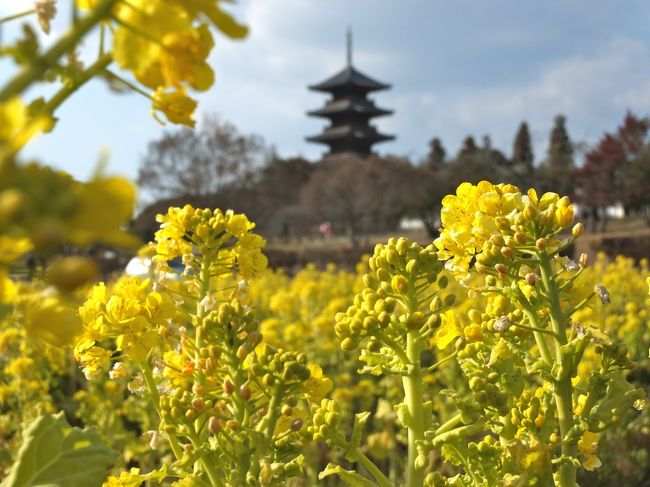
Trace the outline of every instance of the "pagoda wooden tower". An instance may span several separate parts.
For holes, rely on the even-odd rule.
[[[329,145],[329,152],[324,157],[343,155],[355,155],[365,158],[372,154],[372,146],[377,143],[394,139],[394,136],[380,133],[370,122],[372,118],[392,114],[393,111],[377,107],[373,101],[367,97],[369,93],[390,88],[390,85],[374,80],[353,67],[352,60],[351,35],[348,30],[347,41],[347,66],[340,72],[320,83],[310,86],[309,89],[331,94],[332,97],[323,108],[307,112],[311,116],[328,118],[331,124],[319,135],[307,137],[307,141]]]

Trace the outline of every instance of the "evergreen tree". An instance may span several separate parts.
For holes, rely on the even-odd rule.
[[[433,168],[438,168],[444,164],[446,160],[446,151],[443,146],[441,141],[437,136],[430,141],[429,145],[430,149],[428,154],[425,160],[425,165],[429,166]]]
[[[546,159],[540,168],[539,181],[539,189],[543,191],[553,191],[561,195],[574,195],[574,185],[572,179],[575,167],[574,160],[574,147],[571,141],[566,128],[566,118],[562,115],[557,115],[554,122],[554,126],[550,134],[549,145]]]
[[[479,150],[479,149],[475,141],[474,137],[470,135],[465,138],[462,146],[457,157],[458,159],[462,159],[468,157],[474,156]]]
[[[527,122],[523,121],[520,125],[513,143],[512,164],[513,178],[515,183],[524,190],[533,185],[534,160],[534,156],[531,138]]]

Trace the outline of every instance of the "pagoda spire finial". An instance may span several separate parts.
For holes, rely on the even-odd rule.
[[[350,27],[348,27],[347,32],[347,66],[352,66],[352,32]]]

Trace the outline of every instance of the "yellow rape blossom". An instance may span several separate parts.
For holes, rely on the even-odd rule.
[[[170,92],[166,92],[164,88],[158,88],[152,97],[153,101],[153,113],[155,118],[155,111],[161,111],[170,122],[179,124],[183,124],[193,128],[196,123],[192,118],[197,106],[197,102],[191,98],[187,96],[183,90]]]
[[[332,381],[323,375],[322,368],[316,364],[310,364],[308,367],[310,371],[310,377],[302,385],[306,397],[308,401],[314,404],[319,404],[328,392],[332,389],[333,385]]]
[[[494,218],[509,216],[521,203],[521,195],[515,186],[504,184],[494,185],[486,181],[482,181],[475,186],[469,183],[463,183],[458,187],[455,195],[447,195],[442,201],[441,219],[442,227],[440,236],[433,242],[438,249],[438,256],[444,260],[449,259],[446,265],[454,274],[464,277],[467,272],[472,256],[480,251],[484,243],[497,229]]]
[[[95,286],[89,298],[80,309],[79,314],[84,323],[84,333],[77,342],[75,349],[76,356],[83,363],[88,352],[95,343],[107,339],[113,339],[116,350],[123,351],[136,361],[143,361],[149,352],[159,341],[157,327],[165,325],[175,314],[175,308],[169,295],[151,290],[151,281],[134,277],[121,279],[111,288],[110,297],[103,283]]]
[[[83,10],[91,10],[95,8],[100,2],[100,0],[76,0],[75,3],[78,9]]]
[[[434,336],[433,343],[441,350],[442,350],[449,346],[455,338],[462,335],[463,331],[460,319],[454,310],[448,310],[441,314],[442,323],[441,326]]]
[[[585,431],[578,442],[578,450],[584,457],[583,467],[588,470],[594,470],[600,467],[601,463],[600,459],[596,456],[598,442],[601,435],[589,431]]]
[[[133,236],[120,229],[120,226],[127,222],[131,218],[135,203],[136,194],[134,185],[123,177],[99,177],[87,183],[77,186],[77,210],[70,220],[66,222],[66,233],[71,241],[79,245],[87,245],[93,242],[100,242],[112,245],[131,247],[138,245],[138,240]]]
[[[0,102],[0,168],[6,158],[12,155],[26,145],[30,139],[40,132],[50,129],[52,125],[52,120],[50,116],[41,115],[31,119],[28,114],[28,109],[19,98],[13,98],[5,102]]]
[[[85,376],[89,380],[97,377],[100,373],[105,371],[109,368],[110,360],[112,356],[112,352],[97,346],[93,346],[79,354],[79,361]]]
[[[6,235],[0,235],[0,265],[8,266],[22,257],[32,249],[32,243],[28,238],[14,237]]]
[[[25,326],[29,334],[34,337],[45,341],[56,346],[61,346],[71,344],[77,335],[82,332],[82,325],[76,310],[63,302],[56,296],[44,297],[46,298],[36,297],[32,303],[28,304],[25,314]]]

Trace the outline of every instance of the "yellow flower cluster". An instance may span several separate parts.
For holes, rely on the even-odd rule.
[[[151,280],[144,280],[134,277],[126,277],[119,280],[109,289],[102,283],[94,287],[90,297],[78,311],[84,324],[83,334],[75,343],[75,357],[81,362],[85,375],[89,378],[96,376],[107,368],[114,350],[124,353],[136,362],[144,361],[151,349],[158,344],[160,337],[159,333],[175,315],[176,309],[171,297],[167,293],[152,291]]]
[[[458,187],[455,195],[448,195],[442,201],[441,221],[442,225],[440,236],[434,241],[440,258],[447,261],[447,267],[460,277],[466,277],[469,266],[474,256],[480,264],[482,258],[490,258],[493,245],[492,239],[495,235],[500,236],[506,246],[515,246],[534,245],[538,239],[553,238],[561,231],[571,225],[573,218],[573,208],[566,196],[561,198],[555,193],[545,193],[540,199],[532,188],[524,196],[515,186],[508,184],[493,184],[486,181],[482,181],[476,185],[464,182]],[[548,242],[550,247],[555,242]]]
[[[153,90],[153,112],[161,111],[170,122],[183,124],[193,127],[195,123],[192,118],[197,103],[187,95],[188,88],[204,92],[214,84],[214,72],[206,61],[214,45],[214,40],[206,20],[228,37],[239,39],[246,36],[247,29],[238,23],[220,7],[220,2],[215,0],[130,0],[116,2],[113,10],[114,36],[112,50],[113,58],[120,68],[132,72],[139,83]],[[77,0],[77,7],[83,10],[93,10],[101,3],[95,0]]]
[[[45,114],[34,117],[29,116],[28,109],[19,98],[15,97],[5,102],[0,102],[0,170],[2,167],[3,161],[13,155],[26,145],[28,141],[40,132],[49,130],[53,123],[51,117]]]
[[[10,265],[29,251],[52,251],[64,243],[83,246],[99,243],[121,246],[134,246],[138,240],[123,230],[122,226],[130,219],[135,203],[135,187],[124,178],[99,176],[87,183],[78,182],[66,173],[35,164],[23,165],[7,165],[1,170],[0,187],[0,265]]]
[[[259,327],[266,342],[279,347],[295,350],[305,350],[312,359],[323,365],[329,365],[338,361],[336,354],[337,346],[334,332],[333,317],[337,312],[345,310],[351,303],[355,287],[360,281],[360,275],[337,268],[332,264],[324,270],[319,270],[313,265],[308,265],[290,279],[280,271],[263,273],[256,279],[250,283],[250,295],[263,319]]]
[[[161,223],[161,228],[155,234],[157,255],[153,259],[168,270],[167,262],[180,257],[187,268],[198,270],[199,261],[207,256],[214,264],[214,272],[218,269],[227,274],[236,268],[242,277],[251,277],[268,266],[268,259],[260,252],[266,242],[261,236],[252,232],[255,226],[242,214],[235,214],[231,209],[224,213],[220,210],[196,209],[188,205],[182,208],[170,208],[166,215],[157,215],[156,220]]]
[[[628,348],[630,357],[635,361],[646,362],[648,357],[648,345],[650,341],[650,296],[645,291],[647,277],[650,273],[647,259],[642,259],[638,264],[631,258],[618,256],[613,260],[609,260],[604,253],[599,253],[593,265],[587,267],[576,283],[577,287],[589,288],[589,283],[598,282],[608,290],[611,296],[611,303],[605,304],[598,300],[576,312],[573,316],[574,321],[584,327],[598,329],[608,334],[602,338],[611,341],[611,337],[616,337],[624,342]],[[579,369],[581,377],[587,377],[589,372],[598,364],[597,356],[590,350],[586,350],[585,359]]]

